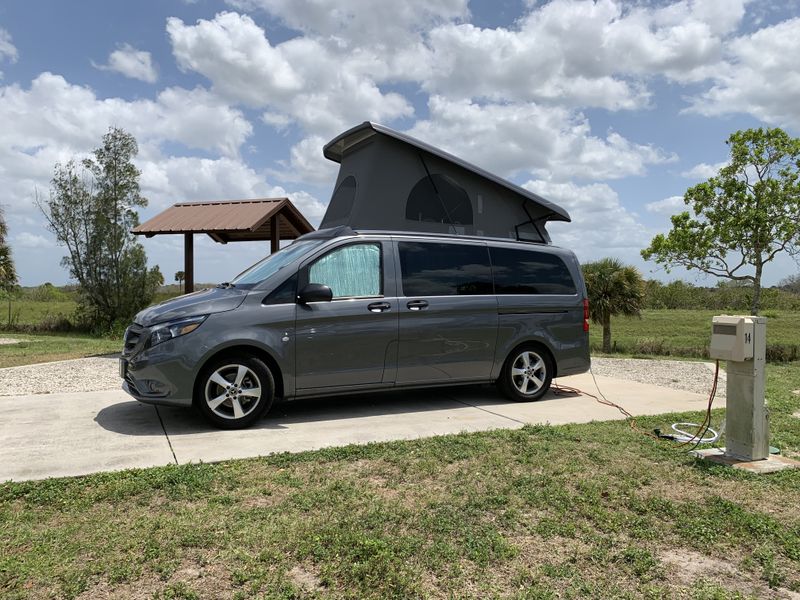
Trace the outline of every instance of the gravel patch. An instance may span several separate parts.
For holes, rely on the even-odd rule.
[[[712,363],[666,360],[628,359],[606,358],[592,358],[592,369],[595,375],[611,377],[664,387],[682,390],[704,395],[709,395],[713,383],[714,367]],[[726,378],[725,372],[721,369],[719,375],[716,398],[725,398]]]
[[[0,369],[0,396],[108,390],[120,389],[121,383],[118,374],[118,361],[116,357],[92,357],[87,358],[6,368]],[[593,372],[597,375],[623,379],[707,395],[710,391],[713,379],[713,367],[710,363],[664,360],[622,359],[612,358],[592,358]],[[725,372],[721,371],[717,394],[721,399],[725,394]]]
[[[81,392],[120,389],[121,384],[118,368],[118,358],[103,356],[11,367],[0,369],[0,396],[17,396],[66,392]]]

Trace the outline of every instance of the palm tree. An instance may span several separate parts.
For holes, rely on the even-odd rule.
[[[182,283],[185,279],[185,272],[181,270],[176,272],[174,277],[175,281],[179,281],[179,294],[182,294]]]
[[[0,291],[10,292],[14,287],[17,280],[17,274],[13,262],[10,249],[6,242],[7,229],[2,212],[0,208]]]
[[[611,317],[619,315],[639,315],[645,298],[645,288],[643,279],[636,268],[624,265],[618,259],[606,258],[582,266],[589,299],[591,321],[602,325],[603,331],[602,351],[607,353],[611,352]]]

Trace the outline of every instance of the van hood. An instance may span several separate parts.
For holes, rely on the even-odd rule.
[[[143,310],[136,315],[134,322],[146,327],[160,323],[186,317],[224,312],[236,309],[243,301],[247,294],[247,290],[232,288],[211,288],[174,298],[149,307]]]

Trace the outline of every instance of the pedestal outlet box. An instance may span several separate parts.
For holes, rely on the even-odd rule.
[[[714,316],[712,324],[712,336],[710,350],[710,357],[727,361],[726,379],[726,456],[738,460],[750,461],[767,459],[769,455],[769,422],[765,394],[766,318],[749,316]]]
[[[712,333],[709,353],[711,358],[721,360],[740,362],[753,359],[754,353],[754,318],[742,316],[714,316],[712,322]]]

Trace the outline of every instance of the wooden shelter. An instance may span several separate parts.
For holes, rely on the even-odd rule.
[[[218,243],[270,240],[270,251],[277,252],[281,240],[292,240],[315,230],[288,198],[267,198],[263,199],[214,201],[208,202],[178,203],[133,229],[132,233],[150,238],[156,235],[184,234],[185,293],[194,292],[193,234],[206,234]]]

